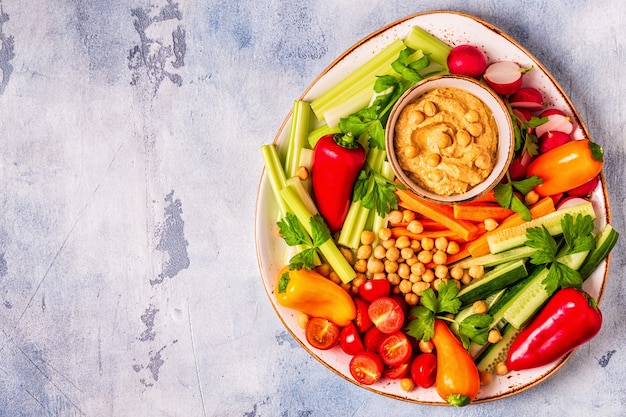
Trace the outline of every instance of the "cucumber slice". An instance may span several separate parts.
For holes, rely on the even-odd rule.
[[[519,330],[510,325],[506,325],[502,331],[502,339],[498,342],[488,346],[480,356],[476,359],[477,368],[479,372],[485,372],[494,373],[497,363],[505,362],[511,345],[518,334]]]
[[[483,255],[478,257],[470,257],[453,263],[450,267],[459,266],[464,269],[468,269],[473,266],[480,265],[487,267],[495,266],[506,262],[529,257],[538,249],[527,246],[522,246],[520,247],[514,248],[500,253]]]
[[[595,219],[596,217],[591,201],[574,206],[563,208],[546,215],[514,227],[503,229],[495,232],[487,237],[488,243],[491,253],[498,253],[516,247],[523,245],[527,240],[526,232],[529,228],[545,226],[549,233],[554,236],[562,233],[561,221],[568,213],[574,217],[580,214],[584,216],[588,215]]]
[[[496,292],[512,285],[528,275],[528,272],[525,265],[527,259],[519,259],[514,261],[508,262],[497,266],[489,272],[485,273],[484,277],[462,289],[457,296],[464,306],[479,300],[483,299]]]
[[[609,224],[607,224],[596,237],[596,246],[589,254],[580,268],[579,271],[583,280],[587,279],[591,274],[608,255],[615,245],[620,234]]]
[[[543,283],[548,274],[549,269],[543,266],[540,270],[522,291],[520,291],[512,301],[511,305],[504,312],[503,319],[519,330],[548,299],[551,294],[547,292]]]

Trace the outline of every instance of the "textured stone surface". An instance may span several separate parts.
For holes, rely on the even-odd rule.
[[[504,30],[541,60],[568,93],[596,141],[606,148],[608,184],[615,228],[626,233],[625,210],[626,145],[623,65],[626,10],[622,1],[493,1],[379,2],[314,0],[309,2],[152,0],[0,0],[0,301],[0,416],[412,416],[417,415],[618,416],[626,409],[624,388],[626,331],[623,320],[625,245],[623,238],[615,250],[602,304],[605,320],[603,330],[557,374],[536,388],[500,401],[460,410],[411,404],[375,395],[338,377],[308,355],[284,329],[268,301],[258,272],[253,235],[256,190],[262,167],[258,146],[272,141],[292,103],[334,58],[367,34],[401,17],[431,9],[454,9],[473,14]]]

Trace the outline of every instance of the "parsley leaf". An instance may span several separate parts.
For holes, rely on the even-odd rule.
[[[412,308],[409,315],[415,318],[409,322],[406,329],[408,334],[414,337],[418,340],[423,340],[428,341],[434,334],[434,323],[437,314],[446,313],[456,314],[461,306],[461,301],[456,297],[459,291],[454,282],[450,281],[448,282],[444,281],[439,285],[439,290],[437,296],[432,288],[424,290],[420,298],[422,305]]]
[[[538,250],[532,254],[530,260],[535,265],[539,265],[549,263],[555,260],[558,248],[556,241],[550,234],[545,226],[528,228],[526,232],[527,240],[526,245]]]
[[[320,214],[316,214],[309,219],[309,223],[311,230],[312,241],[306,230],[293,213],[287,212],[285,217],[277,222],[279,228],[279,232],[289,246],[305,246],[306,248],[300,251],[291,258],[289,264],[290,269],[305,269],[310,270],[315,267],[315,256],[317,248],[332,237],[328,227]]]
[[[429,341],[434,335],[434,328],[435,316],[433,312],[424,306],[416,306],[411,311],[411,316],[415,318],[407,324],[406,331],[407,334],[413,337],[417,340]]]
[[[570,254],[591,250],[595,248],[596,241],[592,233],[594,227],[592,217],[587,215],[583,217],[582,214],[578,214],[575,222],[572,215],[569,214],[562,220],[563,234],[568,247],[567,253]]]
[[[483,345],[487,342],[488,334],[492,324],[493,318],[490,314],[474,314],[465,318],[465,319],[458,323],[459,327],[459,334],[464,347],[469,348],[470,343],[474,342],[478,344]]]
[[[523,194],[526,194],[536,186],[542,183],[543,181],[540,177],[536,176],[529,177],[518,181],[512,181],[508,172],[507,173],[508,182],[504,183],[499,183],[494,189],[494,194],[499,205],[512,210],[520,215],[523,220],[528,221],[532,219],[531,213],[527,206],[515,195],[514,190],[516,190]]]
[[[396,188],[400,188],[403,189],[404,187],[388,179],[384,176],[373,170],[370,171],[372,185],[371,189],[362,198],[362,203],[363,207],[370,209],[374,208],[377,214],[383,217],[392,210],[398,208],[398,198],[395,192]]]

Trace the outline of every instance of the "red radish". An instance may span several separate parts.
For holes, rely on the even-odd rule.
[[[584,203],[588,203],[589,200],[586,199],[581,197],[568,197],[564,198],[557,204],[556,209],[560,209],[570,207],[576,206]]]
[[[573,131],[573,124],[568,116],[561,113],[551,112],[548,115],[543,113],[541,117],[546,117],[548,120],[544,123],[538,126],[535,130],[536,134],[538,137],[550,131],[557,131],[569,134]]]
[[[519,89],[509,97],[509,102],[512,108],[523,108],[527,109],[531,111],[536,111],[541,110],[544,106],[543,97],[541,92],[535,88],[529,87],[525,87]]]
[[[528,109],[524,108],[513,108],[512,110],[513,114],[517,116],[522,122],[527,122],[531,120],[532,116],[532,114]]]
[[[566,133],[559,131],[549,131],[542,134],[539,139],[539,149],[540,153],[544,153],[556,147],[568,142],[572,139],[570,135]]]
[[[486,59],[484,53],[475,46],[466,44],[454,47],[450,52],[447,59],[447,63],[450,73],[460,75],[476,78],[482,76],[486,68]]]
[[[587,196],[593,192],[597,187],[600,180],[600,176],[598,175],[591,180],[584,184],[568,191],[567,190],[567,194],[574,197],[582,197]]]
[[[509,168],[509,175],[511,176],[511,180],[516,181],[523,180],[526,176],[526,167],[531,163],[534,158],[527,152],[524,152],[523,154],[513,159]]]
[[[484,78],[488,86],[494,90],[497,94],[504,95],[508,95],[512,94],[520,88],[522,84],[522,75],[524,70],[516,63],[511,61],[501,61],[490,64],[487,68],[484,74]]]
[[[547,117],[554,114],[559,114],[565,116],[566,116],[566,113],[559,109],[555,108],[548,108],[550,109],[546,109],[539,114],[539,117]]]

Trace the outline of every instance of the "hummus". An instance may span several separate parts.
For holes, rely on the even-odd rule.
[[[401,111],[395,126],[394,145],[398,163],[410,178],[423,188],[438,195],[446,196],[464,193],[488,177],[495,165],[498,145],[498,133],[496,123],[490,109],[479,99],[473,95],[457,88],[438,88],[429,91],[408,105]]]

